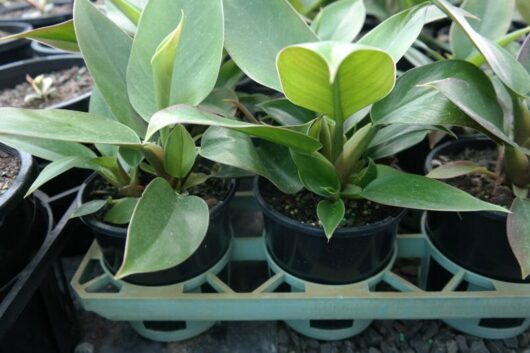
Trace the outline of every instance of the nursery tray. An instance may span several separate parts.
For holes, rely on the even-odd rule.
[[[350,328],[349,334],[359,332],[374,319],[445,319],[460,325],[462,329],[478,335],[490,337],[502,337],[509,336],[527,328],[530,322],[525,319],[515,328],[496,329],[481,333],[478,320],[504,318],[530,318],[530,285],[509,283],[488,279],[462,269],[434,249],[424,234],[400,234],[397,239],[394,257],[385,270],[368,280],[350,285],[322,285],[303,281],[286,273],[268,256],[262,237],[246,237],[233,227],[233,243],[225,258],[209,271],[193,279],[179,284],[157,287],[139,286],[115,280],[102,263],[102,255],[96,243],[92,245],[74,276],[71,283],[85,309],[96,313],[110,320],[128,321],[144,336],[158,340],[174,340],[180,336],[160,336],[141,322],[159,323],[182,320],[190,325],[204,323],[204,327],[216,321],[283,320],[299,331],[319,339],[338,339],[348,335],[340,333],[340,324],[347,320],[362,322],[357,329]],[[262,263],[267,269],[267,276],[250,290],[240,291],[231,284],[245,279],[230,277],[230,266],[250,264]],[[449,279],[441,290],[433,291],[424,290],[427,270],[433,259],[442,265],[450,275]],[[417,281],[408,280],[396,273],[394,266],[396,259],[415,259],[419,270]],[[234,219],[238,214],[238,210],[259,210],[250,193],[238,193],[232,205]],[[334,330],[325,325],[326,319],[331,323],[339,324],[339,328]],[[249,279],[256,281],[251,271]],[[461,284],[471,284],[463,290]]]

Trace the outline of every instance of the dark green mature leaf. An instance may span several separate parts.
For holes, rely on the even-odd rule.
[[[515,6],[515,0],[494,1],[474,0],[465,0],[460,8],[477,17],[475,19],[471,18],[468,21],[471,27],[479,34],[491,40],[496,40],[505,35],[510,27]],[[451,40],[450,39],[453,54],[456,59],[466,59],[469,55],[473,53],[474,49],[473,45],[464,32],[457,24],[453,23],[450,34]]]
[[[317,15],[312,23],[311,27],[322,41],[331,40],[350,42],[354,40],[361,30],[365,21],[366,15],[366,11],[363,0],[339,0],[328,5]]]
[[[469,211],[490,211],[509,212],[505,208],[488,203],[475,198],[461,190],[438,181],[421,176],[404,173],[385,176],[377,178],[364,189],[361,196],[371,201],[387,205],[406,208],[425,210],[444,211],[456,211],[460,212]]]
[[[225,46],[231,57],[249,77],[265,86],[281,91],[281,87],[276,70],[276,56],[283,48],[295,44],[319,41],[316,36],[286,0],[224,0],[225,28],[226,32],[225,39]]]
[[[317,215],[324,229],[327,238],[330,239],[337,228],[344,218],[345,212],[345,207],[344,203],[341,198],[336,200],[323,200],[318,203],[317,208]]]
[[[508,215],[507,224],[507,233],[509,242],[512,250],[520,265],[523,280],[530,275],[530,200],[526,199],[516,198],[511,207],[511,214]]]
[[[293,194],[301,190],[303,186],[299,180],[297,170],[287,148],[280,145],[271,143],[266,141],[261,141],[255,146],[248,135],[239,132],[217,127],[210,127],[205,133],[202,138],[202,145],[200,151],[200,155],[209,160],[241,169],[261,176],[272,182],[278,189],[288,194]]]
[[[274,120],[281,125],[297,125],[304,124],[316,118],[315,113],[311,111],[295,105],[284,98],[280,98],[278,99],[270,100],[257,105],[257,107],[262,109],[266,113]]]
[[[126,75],[127,64],[129,59],[132,42],[131,38],[93,6],[89,0],[75,0],[74,5],[74,22],[78,43],[85,61],[97,88],[101,93],[109,108],[119,121],[128,126],[141,136],[145,133],[145,124],[132,107],[127,94]]]
[[[435,4],[447,14],[453,21],[457,23],[475,46],[482,54],[491,68],[503,82],[515,92],[522,96],[526,96],[530,91],[530,76],[523,67],[508,51],[479,34],[471,26],[466,20],[462,11],[445,0],[432,0]]]
[[[375,136],[372,140],[367,150],[366,155],[376,160],[395,155],[396,154],[421,142],[434,127],[426,125],[416,125],[404,126],[400,124],[396,124],[383,127],[384,128],[378,130]]]
[[[62,141],[67,141],[85,143],[95,143],[125,145],[139,145],[140,141],[135,132],[128,127],[118,122],[87,113],[63,110],[35,110],[12,108],[0,108],[0,134],[20,136]]]
[[[103,208],[110,200],[110,199],[106,200],[93,200],[88,202],[81,205],[72,213],[71,218],[81,217],[84,216],[95,213]]]
[[[222,0],[150,0],[144,10],[134,40],[130,59],[127,71],[127,88],[133,105],[145,120],[149,120],[157,110],[153,82],[153,73],[151,69],[151,61],[159,45],[166,36],[176,28],[183,12],[184,16],[184,23],[172,71],[169,75],[171,80],[171,89],[169,93],[169,104],[187,104],[196,105],[206,98],[215,85],[222,58],[223,42],[223,19]]]
[[[148,140],[158,131],[164,127],[179,124],[190,124],[225,127],[287,146],[301,151],[312,152],[318,150],[321,146],[318,141],[302,133],[281,127],[266,125],[259,125],[247,123],[236,120],[225,118],[215,115],[203,112],[196,108],[184,105],[177,105],[156,113],[152,118],[149,125],[146,139]]]
[[[177,195],[166,180],[157,177],[146,188],[133,213],[128,232],[124,260],[118,272],[115,277],[119,279],[132,274],[159,271],[176,266],[188,259],[198,248],[207,232],[209,221],[209,212],[208,207],[204,200],[195,196],[189,196]]]
[[[341,189],[341,182],[333,165],[327,159],[317,152],[311,154],[299,153],[291,150],[291,155],[297,167],[300,180],[307,189],[315,194],[327,197],[337,197]]]
[[[112,202],[112,207],[106,212],[104,217],[104,221],[109,223],[121,225],[128,224],[130,221],[134,210],[137,204],[138,204],[139,198],[123,198]]]
[[[0,38],[0,42],[21,38],[27,38],[41,42],[58,49],[74,52],[78,52],[79,49],[72,19],[68,21],[53,25],[7,36]]]
[[[530,32],[530,27],[526,27],[521,29],[511,32],[496,40],[495,41],[497,44],[503,47],[507,47],[515,41],[519,39]],[[466,58],[466,62],[467,61],[477,66],[482,66],[485,61],[484,57],[479,51],[475,51],[471,55]]]
[[[178,178],[182,178],[188,174],[193,166],[198,153],[196,148],[194,139],[183,125],[177,125],[172,130],[165,145],[165,159],[164,166],[166,171],[172,176]]]

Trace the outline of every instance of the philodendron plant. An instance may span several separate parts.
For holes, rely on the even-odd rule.
[[[209,225],[209,209],[204,199],[188,193],[191,188],[218,176],[216,168],[204,168],[207,164],[200,165],[197,143],[203,131],[189,126],[175,125],[157,130],[156,134],[146,136],[147,124],[158,111],[175,104],[196,112],[197,105],[206,110],[223,111],[226,92],[212,91],[216,82],[223,53],[223,10],[221,0],[150,0],[141,14],[133,40],[87,0],[75,0],[73,20],[76,35],[72,38],[69,23],[31,34],[47,41],[74,49],[79,48],[95,83],[90,113],[56,110],[31,110],[8,108],[0,110],[0,141],[14,147],[50,161],[30,189],[30,193],[49,180],[72,168],[92,169],[112,187],[113,192],[82,205],[76,212],[78,216],[98,212],[106,223],[129,226],[124,261],[115,277],[121,278],[131,274],[163,270],[177,265],[187,259],[201,244]],[[297,131],[271,126],[256,126],[235,120],[218,118],[215,122],[305,151],[315,150],[319,145],[317,141]],[[83,144],[95,144],[96,152]]]
[[[472,27],[465,18],[463,11],[444,0],[433,0],[459,27],[483,58],[488,67],[485,71],[469,62],[456,60],[441,62],[411,70],[402,76],[394,92],[378,104],[374,116],[377,123],[398,124],[416,124],[420,123],[450,126],[456,125],[475,129],[487,135],[502,147],[497,170],[491,172],[469,161],[462,161],[448,164],[433,171],[429,176],[435,178],[448,178],[473,173],[482,173],[514,188],[515,197],[507,223],[507,232],[511,247],[521,266],[523,279],[530,275],[530,202],[528,198],[528,190],[530,186],[530,117],[528,96],[530,92],[530,43],[528,38],[516,58],[497,43],[491,41]],[[414,99],[430,101],[435,109],[426,111],[409,103]],[[408,117],[401,116],[406,112]]]

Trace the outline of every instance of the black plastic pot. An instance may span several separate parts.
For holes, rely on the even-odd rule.
[[[433,212],[429,211],[427,215],[426,230],[431,242],[449,259],[468,270],[493,279],[504,281],[520,283],[525,282],[530,284],[530,279],[525,281],[521,280],[520,269],[516,259],[509,245],[506,232],[506,224],[507,216],[501,213],[493,212]],[[496,148],[495,144],[491,140],[480,138],[469,138],[446,143],[434,149],[427,158],[425,165],[426,171],[430,171],[432,167],[432,162],[437,156],[458,153],[468,148],[478,150]]]
[[[86,65],[80,56],[74,55],[57,55],[59,56],[37,58],[28,60],[21,61],[5,65],[0,67],[0,90],[13,87],[18,84],[24,82],[27,74],[34,76],[59,70],[66,69],[76,66],[82,67]],[[89,101],[92,92],[88,92],[84,94],[69,100],[49,107],[49,109],[64,109],[82,111],[88,111]]]
[[[30,18],[6,18],[0,19],[0,24],[16,21],[17,22],[23,22],[29,24],[35,28],[54,25],[68,20],[72,18],[72,11],[59,14],[45,15],[40,17]],[[5,7],[0,7],[0,17],[12,11],[16,11],[31,8],[31,5],[27,4],[21,5],[16,5]],[[72,3],[67,1],[58,1],[54,4],[62,5]]]
[[[296,277],[307,281],[324,284],[337,285],[359,282],[372,276],[384,269],[391,259],[393,254],[398,224],[405,211],[404,209],[396,217],[389,217],[377,223],[363,226],[337,229],[329,243],[322,228],[306,225],[291,219],[278,212],[269,206],[261,195],[260,188],[266,181],[261,178],[255,178],[255,196],[264,213],[265,239],[268,252],[272,258],[283,270]]]
[[[32,56],[32,51],[30,47],[30,41],[26,39],[15,39],[4,42],[0,42],[0,65],[1,65],[29,58]],[[6,32],[12,34],[16,34],[28,31],[32,29],[32,26],[28,24],[20,22],[10,22],[6,23],[0,24],[0,31]]]
[[[231,235],[229,223],[229,203],[234,195],[236,188],[236,183],[234,179],[230,184],[227,196],[210,210],[210,223],[206,236],[196,252],[181,264],[166,270],[149,273],[128,276],[124,280],[131,283],[148,286],[158,286],[179,283],[197,276],[203,273],[214,265],[227,253],[231,240]],[[92,229],[97,242],[103,254],[105,264],[112,273],[116,273],[122,263],[127,233],[127,228],[107,224],[99,220],[93,215],[82,217],[83,222]],[[79,191],[78,202],[86,202],[90,191],[98,175],[94,174],[88,178]]]
[[[20,166],[19,173],[12,183],[9,189],[0,196],[0,288],[14,278],[23,267],[27,264],[33,253],[38,247],[38,241],[32,237],[32,227],[34,223],[36,210],[36,205],[32,197],[23,198],[36,176],[36,166],[31,155],[17,151],[4,145],[0,144],[0,150],[12,156],[17,157],[20,161]]]
[[[36,41],[32,41],[31,44],[31,48],[35,57],[42,57],[58,55],[66,55],[69,53],[68,52],[60,50],[38,42]]]

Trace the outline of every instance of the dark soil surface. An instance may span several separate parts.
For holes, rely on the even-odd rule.
[[[72,99],[88,92],[92,89],[93,82],[88,70],[84,67],[75,67],[59,71],[55,71],[45,75],[48,77],[52,77],[54,82],[52,86],[56,90],[45,100],[38,99],[25,102],[25,97],[34,92],[33,88],[28,82],[24,82],[12,88],[6,89],[0,91],[0,107],[12,107],[25,108],[42,109]]]
[[[12,182],[18,174],[20,167],[20,163],[19,159],[7,153],[0,151],[0,195],[8,190]]]
[[[515,197],[510,187],[506,185],[498,183],[495,179],[489,176],[480,174],[473,174],[446,180],[449,184],[459,188],[484,201],[490,202],[500,206],[510,207]],[[494,149],[477,150],[467,149],[460,153],[452,155],[440,155],[438,159],[433,160],[433,168],[453,161],[467,160],[472,161],[486,168],[491,171],[495,171],[496,164],[498,156],[498,151]]]
[[[316,211],[318,203],[323,199],[305,189],[294,195],[290,195],[282,193],[270,183],[265,182],[261,184],[261,192],[264,199],[273,209],[290,218],[301,223],[313,226],[321,227]],[[399,209],[383,205],[377,204],[367,200],[345,200],[346,214],[344,219],[340,226],[341,228],[346,227],[358,226],[376,223],[399,213]]]
[[[72,10],[72,4],[65,4],[63,5],[57,5],[45,13],[41,13],[41,12],[32,7],[25,7],[21,9],[18,8],[10,10],[9,8],[0,8],[0,19],[13,19],[13,20],[21,18],[25,19],[46,17],[50,17],[56,15],[70,13]]]

